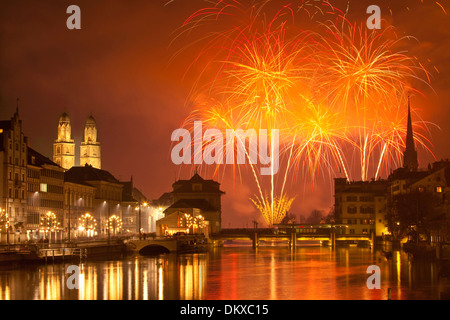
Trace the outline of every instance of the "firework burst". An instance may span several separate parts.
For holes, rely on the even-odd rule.
[[[379,30],[368,30],[363,23],[350,22],[342,11],[332,6],[329,1],[251,1],[250,6],[235,0],[207,1],[208,6],[195,12],[184,21],[180,34],[201,32],[194,43],[202,48],[190,66],[201,63],[199,77],[193,89],[194,96],[202,98],[184,124],[188,127],[200,119],[206,127],[218,129],[224,133],[228,130],[277,129],[280,133],[280,154],[284,166],[279,179],[261,177],[250,162],[249,166],[257,186],[259,196],[251,199],[269,225],[279,222],[289,209],[294,199],[285,193],[288,177],[309,177],[313,185],[318,172],[328,172],[329,176],[344,175],[348,180],[376,178],[389,171],[390,166],[399,164],[404,146],[403,138],[406,130],[406,109],[408,96],[422,93],[415,89],[418,82],[429,84],[430,75],[415,57],[409,57],[404,48],[405,42],[414,39],[410,37],[398,38],[395,28],[389,27]],[[416,143],[431,152],[430,142],[425,133],[429,124],[424,121],[415,121]],[[297,18],[305,15],[309,17],[308,24],[299,24]],[[215,168],[215,176],[223,166],[218,164]],[[241,170],[233,166],[234,173]],[[208,148],[209,141],[201,149]],[[315,27],[309,30],[306,25]]]

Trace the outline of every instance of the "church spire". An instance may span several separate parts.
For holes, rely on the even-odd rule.
[[[410,171],[417,171],[418,167],[417,151],[415,150],[414,137],[412,125],[411,115],[410,102],[410,97],[408,94],[408,120],[407,124],[406,147],[404,153],[404,168],[406,168]]]

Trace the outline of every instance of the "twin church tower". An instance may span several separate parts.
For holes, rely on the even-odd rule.
[[[55,141],[53,145],[53,161],[63,168],[67,170],[75,166],[75,141],[72,139],[70,119],[67,113],[63,113],[59,118],[57,139]],[[80,166],[89,165],[95,168],[101,169],[101,146],[97,139],[97,128],[95,119],[90,115],[85,124],[84,133],[80,148]]]

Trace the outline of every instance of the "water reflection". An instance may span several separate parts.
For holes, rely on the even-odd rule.
[[[51,300],[146,300],[249,299],[272,300],[303,299],[387,299],[387,289],[392,287],[392,299],[439,299],[439,293],[450,289],[449,278],[438,278],[439,269],[435,263],[411,262],[404,253],[394,252],[392,259],[386,260],[379,252],[361,248],[345,248],[299,247],[294,251],[284,247],[261,247],[255,250],[250,247],[227,247],[214,249],[207,253],[178,255],[170,254],[154,257],[131,256],[122,260],[100,261],[90,261],[80,264],[79,290],[69,290],[66,285],[68,275],[66,271],[69,264],[30,265],[12,271],[3,266],[0,270],[0,300],[18,299]],[[367,267],[373,264],[379,265],[381,272],[381,290],[370,290],[366,288]]]

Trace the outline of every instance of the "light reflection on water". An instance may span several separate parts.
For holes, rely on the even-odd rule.
[[[352,247],[346,248],[298,247],[295,252],[286,247],[261,247],[256,250],[248,246],[215,248],[206,253],[192,254],[170,254],[153,257],[130,256],[122,260],[100,261],[90,261],[80,264],[81,272],[78,290],[69,290],[66,285],[68,275],[64,272],[70,264],[27,265],[15,270],[9,270],[3,266],[0,270],[0,300],[149,300],[235,300],[247,299],[254,300],[331,299],[387,299],[387,289],[392,287],[392,299],[439,299],[439,293],[450,289],[450,279],[438,277],[439,267],[435,263],[410,261],[405,253],[395,251],[392,260],[387,260],[377,251],[369,249]],[[366,272],[367,266],[377,264],[381,270],[381,290],[369,290],[365,285],[369,276]]]

